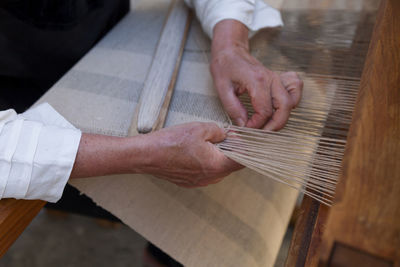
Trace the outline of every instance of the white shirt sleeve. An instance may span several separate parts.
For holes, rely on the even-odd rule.
[[[39,199],[51,202],[55,202],[60,199],[73,167],[81,136],[81,132],[67,121],[48,104],[45,103],[24,113],[17,115],[14,110],[0,111],[0,198],[33,199]]]
[[[279,11],[271,7],[262,0],[185,0],[189,7],[194,8],[197,16],[201,23],[204,31],[212,38],[213,30],[214,26],[220,21],[227,19],[234,19],[239,21],[248,27],[251,35],[262,28],[283,26],[282,18]]]

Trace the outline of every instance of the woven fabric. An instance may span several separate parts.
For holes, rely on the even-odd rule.
[[[169,183],[147,175],[123,175],[76,180],[69,182],[74,186],[160,248],[185,265],[190,266],[272,266],[278,251],[290,217],[297,195],[296,191],[269,180],[247,169],[246,169],[228,176],[222,183],[199,189],[183,189]],[[161,1],[143,1],[130,13],[80,61],[40,99],[39,103],[47,101],[73,124],[85,132],[121,136],[127,135],[132,117],[165,20],[169,2]],[[182,64],[167,120],[166,126],[192,121],[211,121],[224,122],[226,118],[212,85],[212,79],[209,73],[208,57],[210,42],[202,32],[198,22],[194,20],[190,33],[183,58]]]
[[[184,189],[147,175],[124,175],[76,180],[70,183],[98,204],[118,217],[128,225],[182,263],[188,266],[272,266],[274,262],[298,193],[290,188],[245,169],[231,175],[218,184],[199,189]],[[47,101],[73,124],[86,132],[122,136],[127,135],[137,102],[161,32],[169,4],[166,0],[142,1],[128,15],[49,91],[38,102]],[[288,10],[282,13],[285,26],[281,31],[261,32],[253,38],[251,44],[252,52],[261,62],[275,70],[294,70],[303,73],[304,83],[303,99],[318,106],[324,95],[332,95],[337,89],[346,90],[351,87],[357,88],[374,18],[369,12],[341,10]],[[197,21],[193,21],[167,120],[167,126],[190,121],[210,121],[224,122],[226,118],[215,92],[208,69],[209,41],[202,32]]]

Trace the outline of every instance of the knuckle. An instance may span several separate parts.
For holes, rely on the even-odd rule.
[[[303,80],[299,79],[296,81],[296,85],[301,91],[303,88],[304,84]]]
[[[268,107],[265,112],[265,116],[268,118],[269,118],[273,115],[273,111],[272,107]]]
[[[217,57],[217,58],[212,60],[209,67],[211,74],[215,77],[219,76],[219,75],[224,68],[225,63],[223,59],[221,57]]]
[[[188,126],[186,130],[185,128],[185,131],[186,135],[191,136],[197,133],[204,131],[203,127],[202,127],[201,123],[197,122],[192,122],[194,123],[190,123],[189,128]]]
[[[289,96],[285,96],[284,98],[283,96],[281,100],[280,98],[280,103],[284,109],[291,109],[293,106],[293,104]]]
[[[254,74],[254,79],[259,82],[265,82],[266,80],[266,74],[263,70],[259,70],[259,69],[255,71]]]
[[[273,111],[272,107],[267,106],[266,108],[259,112],[259,113],[263,119],[267,119],[271,117],[273,113]]]
[[[199,122],[200,128],[202,129],[201,133],[204,135],[213,136],[218,136],[219,132],[222,130],[216,123],[210,122]]]
[[[205,135],[210,129],[209,125],[206,123],[197,122],[196,125],[196,127],[197,131],[203,135]]]

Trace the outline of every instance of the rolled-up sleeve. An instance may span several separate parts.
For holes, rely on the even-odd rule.
[[[40,199],[51,202],[55,202],[60,199],[73,167],[81,136],[81,132],[73,126],[58,113],[48,104],[43,104],[22,114],[18,115],[12,110],[0,111],[0,198],[33,199]]]
[[[184,0],[191,7],[195,9],[196,14],[202,25],[204,31],[212,38],[214,26],[220,21],[227,19],[234,19],[239,21],[248,27],[252,34],[253,33],[263,28],[282,26],[283,24],[281,17],[280,12],[267,4],[262,0]]]

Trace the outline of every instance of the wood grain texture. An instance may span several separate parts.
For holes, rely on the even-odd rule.
[[[180,42],[180,46],[174,69],[171,78],[170,82],[168,86],[167,92],[165,96],[164,101],[161,107],[158,117],[154,126],[154,130],[158,130],[164,127],[165,121],[166,120],[170,102],[174,91],[175,85],[178,75],[179,71],[184,50],[185,45],[189,32],[191,22],[192,20],[193,14],[190,10],[185,23],[185,27],[183,31],[183,36]]]
[[[356,108],[349,134],[347,151],[344,160],[343,173],[337,189],[336,200],[328,219],[321,249],[321,261],[329,266],[329,258],[336,242],[382,258],[387,260],[395,266],[400,266],[400,15],[400,2],[395,0],[383,0],[381,5],[363,72]]]
[[[293,234],[287,258],[285,264],[286,267],[318,266],[319,256],[319,247],[321,242],[321,238],[325,225],[327,219],[327,215],[329,211],[329,207],[323,205],[317,201],[305,195],[299,209],[298,217]]]
[[[351,247],[345,246],[339,243],[336,243],[333,249],[330,259],[329,266],[348,267],[356,266],[369,267],[392,267],[392,263],[382,258],[363,252]]]
[[[324,231],[329,212],[329,208],[320,204],[316,201],[306,196],[305,196],[298,211],[297,221],[294,230],[288,255],[286,261],[285,266],[289,267],[296,266],[318,266],[319,260],[319,250],[322,240],[322,235]],[[355,76],[356,78],[359,70],[361,77],[362,65],[363,60],[367,54],[368,46],[360,46],[361,43],[365,43],[371,39],[372,28],[374,19],[370,18],[375,14],[366,9],[360,13],[360,19],[357,23],[356,31],[351,42],[351,47],[346,53],[343,63],[344,66],[360,66],[360,70],[354,69]],[[320,58],[320,54],[314,53],[315,60],[309,67],[311,71],[321,67]],[[334,74],[345,77],[350,73],[348,73],[349,68],[344,68]],[[328,114],[327,122],[331,121],[336,124],[338,122],[335,114]],[[336,91],[344,93],[345,87],[339,87]],[[331,133],[323,131],[322,136],[329,137]],[[348,125],[343,125],[344,129],[348,129]]]
[[[147,133],[163,126],[179,69],[182,54],[189,28],[190,20],[189,10],[182,0],[176,0],[172,2],[172,6],[170,10],[159,41],[157,47],[151,66],[146,78],[141,94],[138,105],[137,124],[137,131],[140,133]]]
[[[13,243],[25,229],[40,210],[44,206],[46,202],[38,200],[24,200],[6,199],[2,199],[0,202],[0,257],[2,257]]]
[[[285,263],[285,267],[304,266],[307,257],[310,244],[313,237],[314,231],[314,227],[316,226],[319,209],[322,206],[319,202],[305,195],[300,206],[297,216],[295,227],[291,241],[287,258]]]

